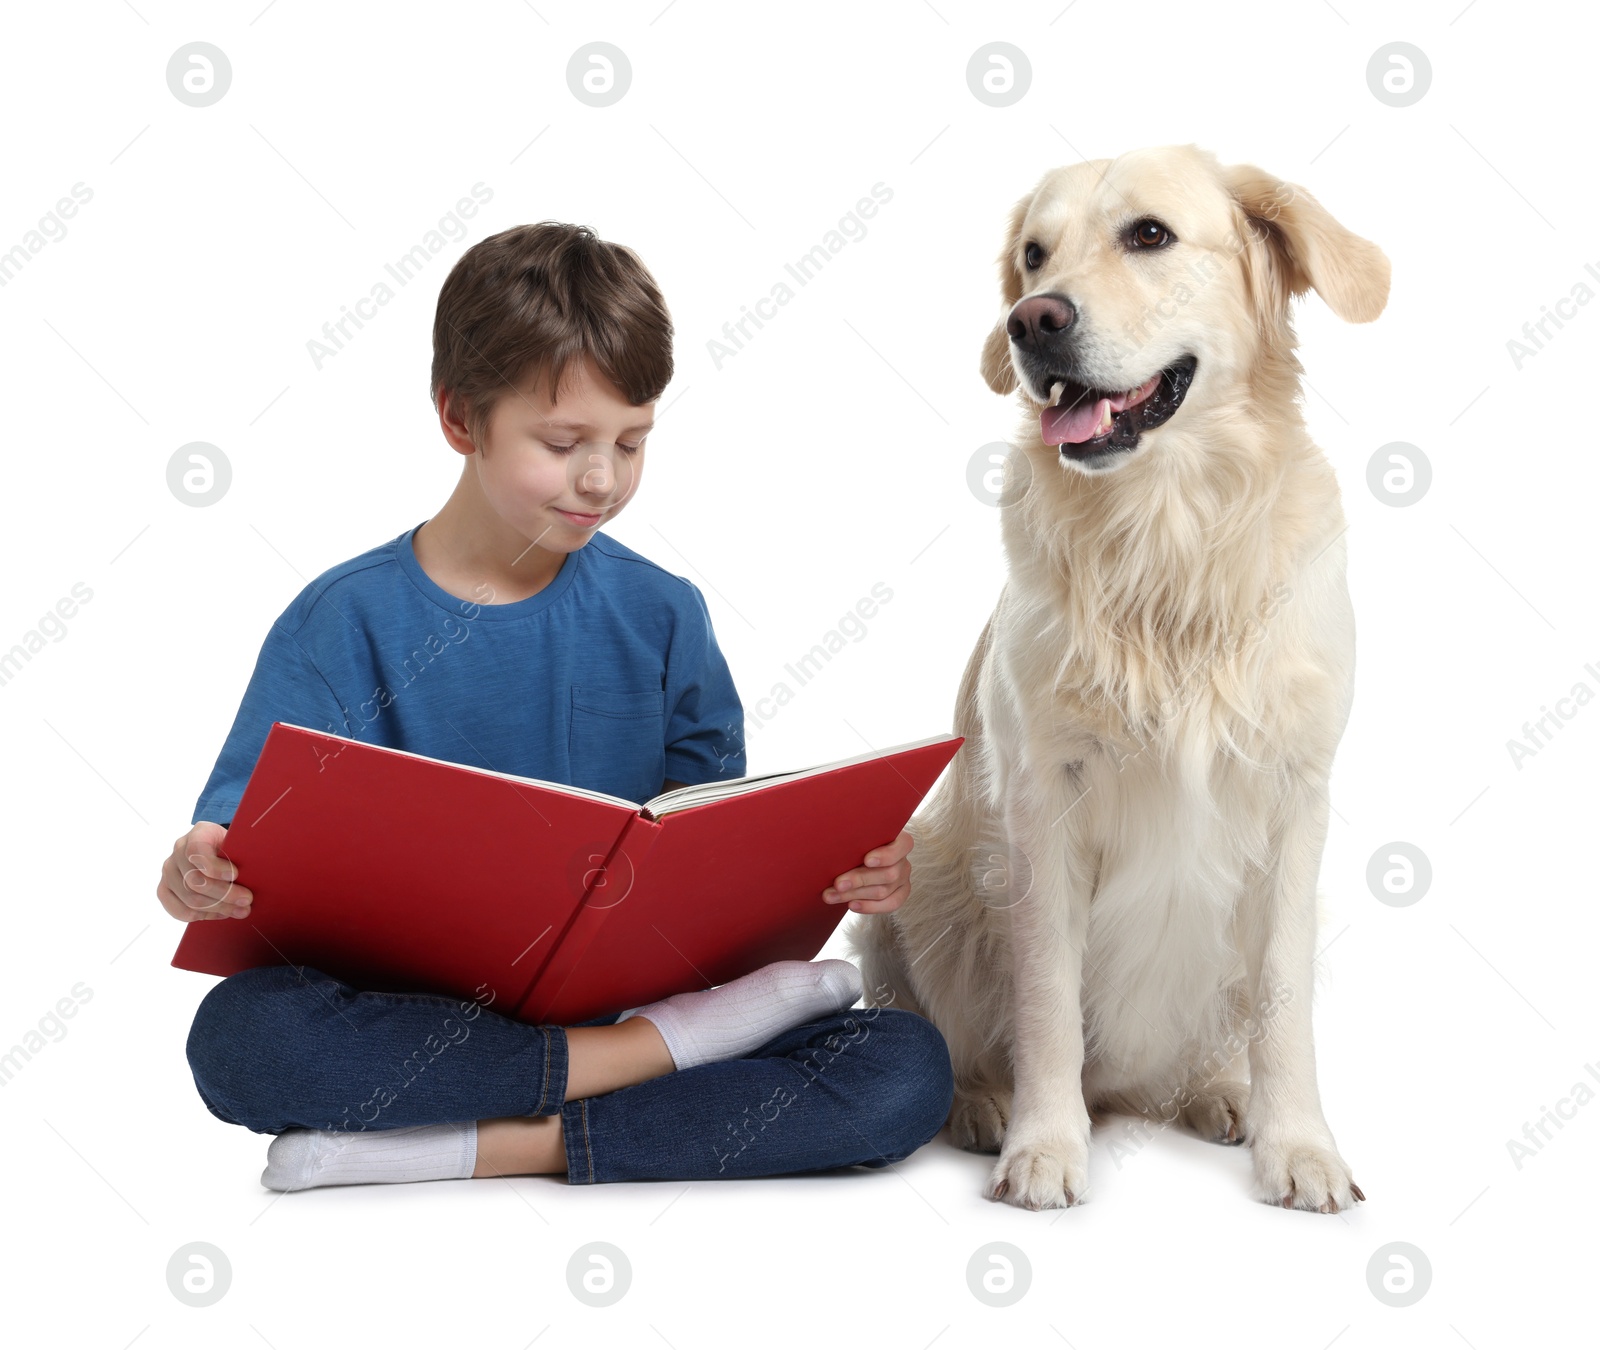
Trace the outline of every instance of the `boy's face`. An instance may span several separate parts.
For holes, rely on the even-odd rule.
[[[550,402],[539,380],[501,396],[490,414],[477,464],[480,485],[493,511],[530,541],[547,550],[564,553],[580,549],[600,526],[618,514],[637,488],[642,474],[645,436],[653,425],[655,403],[632,406],[586,357],[569,366],[558,402]]]

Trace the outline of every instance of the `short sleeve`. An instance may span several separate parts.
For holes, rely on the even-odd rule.
[[[229,825],[274,720],[341,735],[350,734],[341,703],[317,665],[292,634],[275,622],[265,639],[232,726],[210,776],[198,800],[191,823],[206,820]]]
[[[692,599],[679,612],[666,661],[666,778],[691,785],[744,776],[746,768],[743,710],[730,671],[718,645],[702,594],[692,583],[687,583]]]

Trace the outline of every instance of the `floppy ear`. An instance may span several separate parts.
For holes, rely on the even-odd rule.
[[[1034,194],[1030,193],[1017,201],[1011,210],[1004,244],[998,259],[1003,304],[999,319],[984,341],[980,361],[980,373],[993,392],[1004,395],[1015,391],[1018,382],[1009,355],[1010,340],[1006,330],[1006,321],[1012,308],[1021,297],[1022,283],[1017,271],[1016,261],[1022,227]]]
[[[1350,322],[1370,322],[1382,313],[1389,293],[1390,263],[1380,248],[1341,226],[1308,191],[1248,164],[1224,169],[1225,182],[1242,211],[1246,232],[1245,263],[1257,309],[1269,322],[1287,313],[1289,299],[1313,288],[1339,317]]]

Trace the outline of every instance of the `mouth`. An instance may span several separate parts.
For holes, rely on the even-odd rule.
[[[1091,388],[1065,375],[1054,377],[1050,384],[1053,401],[1040,414],[1041,437],[1046,444],[1057,445],[1062,457],[1081,461],[1134,449],[1142,433],[1162,425],[1176,413],[1191,385],[1198,361],[1190,354],[1132,389],[1116,391]]]
[[[558,513],[571,522],[581,527],[591,527],[599,523],[603,513],[583,513],[557,508]]]

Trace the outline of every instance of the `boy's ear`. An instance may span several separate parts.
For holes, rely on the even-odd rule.
[[[472,438],[472,433],[466,422],[462,412],[462,402],[452,390],[442,389],[439,393],[438,411],[442,430],[450,446],[463,456],[473,454],[477,448]]]
[[[1390,263],[1380,247],[1344,228],[1305,188],[1286,182],[1252,165],[1237,165],[1223,169],[1225,183],[1240,208],[1240,235],[1247,241],[1243,257],[1253,299],[1260,317],[1271,325],[1287,315],[1290,299],[1313,289],[1338,316],[1351,323],[1376,320],[1386,305],[1390,282]]]
[[[1006,324],[1011,310],[1022,296],[1022,282],[1017,263],[1023,225],[1033,196],[1032,192],[1018,200],[1011,210],[1003,246],[998,258],[1002,303],[1000,317],[984,341],[980,358],[979,372],[993,392],[1004,395],[1012,393],[1019,385],[1010,358],[1010,340],[1006,330]]]

